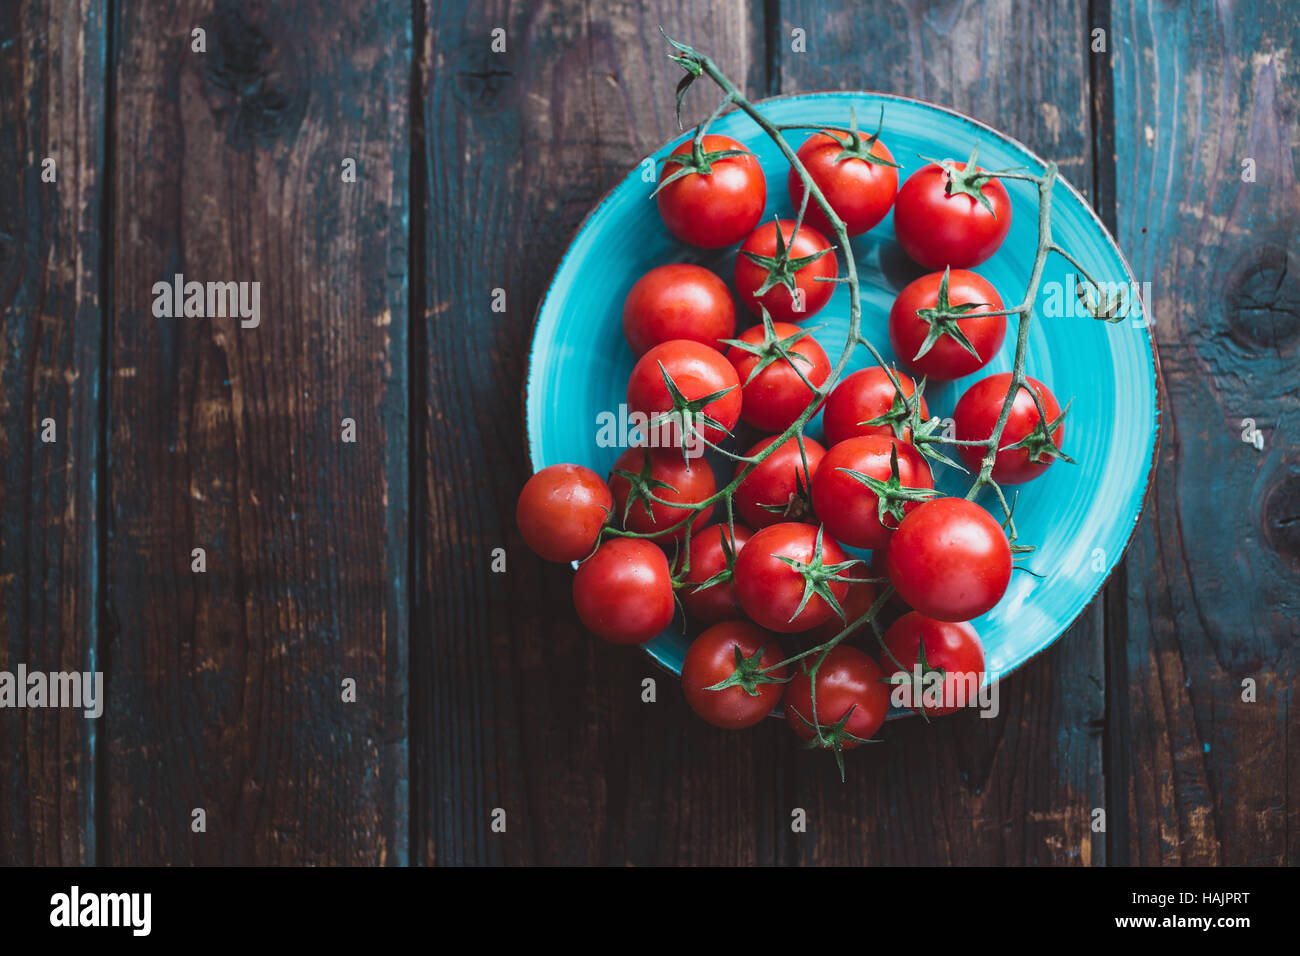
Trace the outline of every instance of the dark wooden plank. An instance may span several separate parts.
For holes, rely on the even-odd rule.
[[[97,471],[100,466],[100,374],[102,347],[100,224],[105,154],[105,3],[94,0],[52,5],[38,1],[6,3],[0,10],[0,161],[5,199],[0,205],[0,305],[5,319],[0,344],[0,670],[94,671],[98,614]],[[93,748],[98,724],[77,709],[0,711],[0,862],[28,864],[84,864],[95,860]],[[45,444],[40,436],[44,418],[54,419],[57,442]],[[42,182],[43,160],[55,159],[56,183]]]
[[[1154,496],[1130,557],[1125,712],[1111,739],[1133,769],[1126,788],[1126,861],[1144,864],[1293,864],[1300,860],[1300,786],[1294,773],[1300,729],[1295,693],[1300,629],[1300,449],[1295,371],[1300,333],[1300,284],[1295,239],[1300,230],[1300,194],[1295,183],[1300,86],[1291,57],[1300,42],[1300,20],[1287,0],[1264,0],[1239,8],[1112,0],[1119,235],[1139,280],[1149,282],[1165,386],[1161,453]],[[1262,451],[1241,441],[1247,417],[1263,431]],[[1259,686],[1256,703],[1242,702],[1242,681],[1249,678]],[[1245,161],[1253,160],[1254,182],[1243,181]]]
[[[1100,729],[1105,708],[1102,609],[1100,600],[1049,650],[1001,683],[1001,714],[992,720],[964,714],[929,727],[912,720],[885,729],[886,745],[853,757],[847,786],[840,787],[833,767],[817,766],[820,753],[803,756],[791,767],[790,798],[809,812],[808,836],[790,838],[790,860],[812,863],[898,864],[1105,863],[1105,836],[1090,831],[1092,809],[1105,805]],[[962,110],[1001,129],[1059,163],[1065,176],[1086,192],[1093,179],[1086,11],[1083,7],[1010,0],[938,5],[786,0],[780,6],[780,91],[873,88],[917,96]],[[805,30],[807,53],[792,51],[791,31]]]
[[[402,863],[408,855],[407,644],[407,325],[410,8],[403,4],[211,4],[184,2],[117,6],[113,333],[111,363],[111,528],[107,584],[114,613],[110,635],[109,800],[113,863]],[[260,326],[246,329],[234,318],[156,318],[153,285],[177,273],[197,281],[260,281]],[[191,548],[207,548],[207,573],[191,573]],[[191,30],[205,28],[207,52],[191,51]],[[341,442],[343,418],[355,419],[356,444]],[[193,809],[206,810],[207,832],[191,831]],[[344,679],[356,680],[356,703],[341,702]],[[342,181],[342,161],[356,159],[356,183]]]
[[[777,776],[767,756],[781,727],[741,736],[710,732],[687,710],[673,680],[637,651],[604,645],[580,629],[571,606],[568,569],[544,565],[529,554],[514,529],[514,502],[527,473],[519,403],[534,309],[569,236],[603,192],[676,131],[670,105],[679,70],[668,58],[657,28],[697,40],[754,89],[764,86],[761,5],[619,1],[591,6],[564,0],[546,5],[433,3],[426,5],[425,95],[427,299],[421,351],[425,356],[420,459],[428,463],[416,501],[417,525],[429,532],[418,563],[416,641],[413,647],[413,817],[417,858],[427,863],[773,862]],[[659,678],[658,704],[640,703],[640,680]],[[508,574],[489,571],[493,547],[507,550]],[[494,807],[507,811],[505,834],[488,829]],[[506,289],[508,312],[491,312],[491,291]],[[506,29],[506,53],[491,53],[491,30]],[[705,112],[713,103],[691,97],[690,109]]]

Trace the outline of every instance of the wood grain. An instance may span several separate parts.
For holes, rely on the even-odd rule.
[[[97,480],[101,462],[99,385],[102,345],[100,225],[105,155],[105,4],[95,0],[57,5],[23,0],[0,7],[0,161],[5,199],[0,204],[0,304],[5,318],[0,344],[0,670],[95,671],[98,611]],[[102,723],[84,718],[82,709],[0,711],[0,862],[77,865],[96,860],[93,742]],[[57,441],[46,444],[40,438],[44,419],[53,419]],[[42,182],[43,160],[55,159],[56,182]]]
[[[108,793],[113,863],[402,863],[407,859],[407,482],[406,298],[411,26],[408,6],[182,3],[118,6],[110,417],[111,505],[107,582],[113,617],[109,631]],[[245,329],[233,318],[155,318],[152,285],[177,273],[199,281],[260,281],[261,325]],[[191,548],[207,548],[207,573],[191,573]],[[192,52],[191,30],[206,29],[207,52]],[[206,810],[207,832],[191,831],[193,809]],[[355,420],[356,444],[342,442],[342,419]],[[344,158],[356,159],[357,182],[342,181]],[[356,681],[356,703],[342,703],[342,682]]]
[[[1294,241],[1300,229],[1300,195],[1295,176],[1300,90],[1291,59],[1300,42],[1294,4],[1275,2],[1180,5],[1112,0],[1119,238],[1139,281],[1147,281],[1166,388],[1156,489],[1129,561],[1125,720],[1113,745],[1124,750],[1132,773],[1126,783],[1127,860],[1145,865],[1296,863],[1300,858],[1300,788],[1295,775],[1300,715],[1295,705],[1300,571],[1300,406],[1295,375],[1300,334],[1300,268]],[[1262,451],[1240,440],[1247,417],[1264,433]],[[1257,684],[1257,702],[1244,703],[1242,682]],[[1253,160],[1254,182],[1246,181],[1247,160]]]

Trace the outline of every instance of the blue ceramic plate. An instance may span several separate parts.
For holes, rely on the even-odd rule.
[[[1041,477],[1021,487],[1016,513],[1020,541],[1038,546],[1026,565],[1043,577],[1016,572],[999,606],[973,623],[984,641],[991,680],[1004,676],[1053,643],[1090,603],[1122,556],[1141,512],[1155,453],[1158,425],[1157,365],[1141,302],[1134,301],[1132,317],[1113,325],[1082,316],[1067,262],[1054,255],[1048,259],[1036,308],[1026,372],[1049,385],[1062,404],[1073,398],[1063,444],[1078,466],[1057,462]],[[732,284],[735,248],[712,253],[677,242],[663,226],[651,195],[654,187],[637,167],[605,197],[584,222],[557,269],[538,311],[525,394],[527,439],[533,469],[560,462],[582,463],[605,475],[622,449],[597,446],[598,415],[619,412],[634,359],[621,331],[622,302],[635,280],[656,265],[685,261],[706,265]],[[768,100],[760,108],[776,123],[846,126],[851,106],[860,120],[873,122],[884,105],[883,139],[902,166],[900,182],[923,163],[917,156],[965,158],[975,141],[985,168],[1023,167],[1041,174],[1045,163],[1020,143],[963,115],[913,99],[873,93],[812,93]],[[900,288],[924,271],[907,261],[894,240],[892,215],[852,244],[862,285],[864,332],[890,361],[887,313]],[[1053,193],[1053,236],[1100,280],[1129,285],[1134,279],[1114,241],[1078,191],[1059,179]],[[1037,245],[1036,186],[1007,180],[1014,213],[1009,236],[995,256],[975,269],[994,285],[1008,305],[1021,299]],[[757,154],[768,177],[767,217],[794,215],[786,188],[787,165],[774,145],[750,119],[735,111],[718,121],[710,131],[733,136]],[[1011,370],[1016,326],[1012,318],[1002,351],[976,376],[926,387],[930,413],[947,417],[964,390],[981,376]],[[833,362],[847,341],[848,289],[841,284],[827,307],[808,321]],[[654,659],[678,674],[689,641],[678,625],[644,646]],[[949,493],[965,494],[969,476],[936,465],[936,485]],[[874,364],[867,350],[859,347],[847,371]],[[731,476],[731,466],[714,461],[720,484]],[[738,304],[739,331],[750,324],[747,310]],[[819,417],[806,433],[821,441]],[[808,133],[790,134],[796,149]],[[654,154],[657,161],[685,136]],[[982,499],[998,515],[996,500]]]

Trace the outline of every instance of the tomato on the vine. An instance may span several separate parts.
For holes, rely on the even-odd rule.
[[[861,564],[849,558],[842,548],[815,525],[793,522],[770,525],[756,532],[737,557],[735,572],[736,594],[745,613],[762,627],[781,633],[793,633],[808,630],[838,615],[836,606],[842,606],[853,574],[851,566]],[[833,597],[834,605],[826,599]]]
[[[1060,450],[1064,429],[1060,407],[1055,397],[1043,383],[1026,376],[1027,388],[1019,388],[1004,428],[992,471],[992,479],[1001,484],[1016,484],[1026,482],[1041,475],[1057,457],[1070,461]],[[962,441],[986,440],[994,430],[1012,380],[1012,373],[1002,373],[989,376],[975,383],[960,398],[953,413],[955,437]],[[957,448],[968,468],[977,474],[986,450],[981,446],[961,445]],[[1039,396],[1049,421],[1044,424],[1029,388]]]
[[[699,504],[716,492],[716,480],[711,467],[703,458],[690,459],[684,456],[680,449],[633,447],[625,450],[615,462],[609,480],[616,516],[626,530],[645,535],[665,531],[692,515],[692,509],[667,505],[652,499],[683,504]],[[689,524],[694,529],[703,528],[713,510],[712,505],[694,512],[696,516]],[[687,523],[670,533],[661,535],[655,539],[664,543],[685,538]]]
[[[593,555],[580,564],[573,580],[573,600],[579,617],[585,626],[599,637],[616,644],[636,644],[651,640],[670,625],[675,612],[671,574],[667,558],[662,549],[647,539],[617,537],[603,542]]]
[[[648,443],[659,446],[678,446],[691,443],[691,434],[682,435],[683,423],[712,443],[721,442],[735,425],[741,414],[742,392],[735,368],[719,351],[695,341],[676,339],[655,346],[645,353],[634,366],[629,381],[627,399],[630,412],[647,415],[653,425],[649,428]]]
[[[593,552],[602,529],[610,517],[615,502],[606,483],[591,469],[575,464],[557,464],[542,468],[526,482],[517,501],[516,521],[525,543],[543,559],[556,562],[568,562],[580,559]]]
[[[966,499],[943,497],[926,501],[905,517],[890,539],[885,562],[891,582],[908,605],[926,616],[943,621],[966,621],[987,612],[997,604],[1007,589],[1012,569],[1012,557],[1007,536],[996,520],[982,507]]]
[[[811,486],[819,466],[826,453],[824,447],[812,439],[804,437],[802,453],[797,436],[791,436],[773,451],[744,478],[733,494],[733,506],[747,524],[756,529],[779,523],[807,518],[811,511]],[[779,440],[780,436],[770,436],[759,441],[745,453],[745,458],[753,458]],[[746,466],[742,461],[737,467],[738,472]]]
[[[622,319],[625,336],[633,353],[639,357],[654,346],[676,339],[692,340],[714,348],[721,348],[719,341],[735,334],[736,313],[731,294],[724,281],[708,269],[689,263],[672,263],[651,269],[632,286],[624,303]]]
[[[1002,345],[1006,330],[1006,316],[985,314],[1003,310],[1002,300],[992,285],[976,273],[955,269],[925,275],[913,281],[902,290],[891,308],[888,325],[891,345],[901,361],[915,372],[936,380],[947,381],[973,373],[988,363]]]
[[[1001,182],[976,165],[967,173],[968,163],[946,163],[947,168],[930,162],[912,174],[898,193],[894,214],[895,235],[906,254],[919,264],[929,269],[970,268],[989,259],[1007,237],[1012,219],[1010,197]]]
[[[831,364],[824,350],[809,332],[789,323],[775,321],[769,326],[760,323],[744,331],[731,345],[726,355],[735,368],[742,385],[742,420],[763,431],[782,432],[802,414],[815,397],[807,384],[819,387],[830,376]]]
[[[909,416],[907,405],[916,392],[916,384],[906,373],[896,372],[902,394],[895,387],[886,370],[877,365],[851,373],[839,382],[828,397],[822,411],[822,422],[827,443],[833,445],[852,437],[871,435],[896,436],[910,442],[912,429],[906,423]],[[923,394],[918,400],[920,421],[925,422],[930,416]]]
[[[682,687],[688,703],[695,712],[710,724],[725,729],[738,729],[752,726],[767,716],[781,699],[788,671],[784,666],[766,674],[758,673],[783,661],[783,653],[779,644],[772,636],[748,621],[732,620],[716,624],[704,631],[693,641],[684,658],[681,673]],[[720,690],[707,689],[724,683]]]
[[[775,321],[796,322],[804,320],[824,307],[831,297],[835,283],[826,280],[836,277],[838,270],[836,254],[824,234],[806,223],[800,225],[796,236],[794,219],[763,223],[742,244],[735,265],[735,286],[740,299],[754,314],[759,315],[763,307]]]
[[[933,480],[929,466],[919,452],[908,443],[878,434],[851,438],[832,446],[825,455],[813,480],[812,495],[814,510],[830,535],[842,543],[854,547],[872,549],[883,546],[904,515],[916,508],[925,497],[933,497]],[[894,479],[891,460],[896,453],[898,476]]]
[[[817,669],[814,707],[813,682],[808,673],[818,655],[807,657],[798,666],[785,694],[784,707],[788,723],[800,738],[809,742],[820,736],[825,746],[837,751],[853,749],[872,737],[880,728],[888,714],[890,691],[881,669],[871,657],[854,647],[842,643],[830,650]]]
[[[727,551],[731,551],[733,557],[740,552],[752,535],[752,531],[743,525],[734,524],[734,538],[725,523],[712,525],[693,532],[687,553],[683,558],[689,565],[685,573],[681,573],[679,593],[684,608],[691,620],[705,624],[742,616],[742,611],[735,594],[734,581],[728,568]]]
[[[738,141],[722,135],[706,134],[702,139],[702,154],[697,158],[692,139],[680,144],[670,155],[684,157],[679,161],[665,162],[656,196],[659,212],[669,231],[681,241],[703,248],[720,248],[738,243],[753,231],[762,215],[766,201],[766,181],[758,159]]]
[[[847,234],[852,237],[866,232],[881,221],[893,205],[898,188],[897,166],[891,153],[875,136],[864,137],[856,131],[830,130],[813,134],[797,150],[798,157],[837,215],[844,222]],[[809,198],[804,220],[828,235],[834,233],[830,222],[816,202]],[[788,188],[793,208],[799,209],[806,191],[802,179],[792,165],[788,178]]]
[[[946,622],[933,619],[914,611],[901,616],[886,632],[882,640],[881,663],[886,675],[895,676],[901,665],[910,685],[909,703],[915,711],[923,711],[929,716],[944,716],[957,712],[961,706],[971,706],[976,702],[978,689],[984,676],[985,659],[982,644],[975,629],[967,622]],[[920,682],[914,671],[921,664]]]

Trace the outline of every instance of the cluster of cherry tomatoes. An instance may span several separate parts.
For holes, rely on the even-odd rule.
[[[1001,347],[1006,333],[1005,306],[993,286],[971,269],[995,254],[1011,226],[1011,203],[1002,183],[972,162],[927,163],[898,187],[898,167],[880,138],[853,128],[815,132],[799,147],[798,158],[852,237],[875,227],[893,208],[895,237],[909,257],[932,271],[902,289],[887,318],[892,349],[913,376],[877,365],[851,373],[826,392],[833,365],[820,344],[799,324],[827,306],[839,272],[833,227],[791,167],[789,197],[805,218],[761,223],[768,185],[757,157],[728,136],[704,135],[681,145],[665,165],[656,200],[665,225],[681,241],[701,248],[739,245],[734,291],[752,323],[738,335],[733,293],[719,276],[695,264],[664,264],[641,277],[627,294],[623,315],[626,340],[637,358],[627,388],[628,411],[646,416],[642,444],[624,450],[607,479],[578,464],[550,465],[529,479],[518,500],[517,521],[525,541],[545,560],[580,563],[573,580],[573,602],[586,628],[619,645],[647,642],[669,627],[680,604],[694,637],[680,674],[687,702],[706,720],[725,729],[752,726],[783,701],[786,718],[801,738],[840,751],[870,739],[885,719],[893,686],[923,673],[945,688],[943,699],[916,707],[935,717],[955,710],[949,688],[984,674],[984,649],[970,621],[995,607],[1008,586],[1014,561],[1003,525],[977,503],[935,492],[930,462],[913,432],[929,419],[923,381],[955,379],[981,370]],[[999,485],[1029,481],[1061,455],[1062,415],[1048,387],[1033,380],[1015,396],[991,475]],[[968,469],[978,472],[1010,386],[1011,374],[987,376],[969,388],[953,410],[955,448]],[[835,638],[873,609],[894,620],[883,633],[879,660]],[[713,467],[699,452],[704,444],[718,449],[736,468],[721,495]],[[749,447],[730,447],[739,422],[766,436]],[[803,424],[821,413],[826,445],[803,436]],[[869,562],[846,549],[873,552]]]

